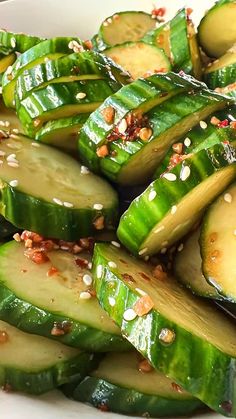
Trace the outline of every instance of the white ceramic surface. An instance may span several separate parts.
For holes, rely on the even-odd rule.
[[[55,35],[60,36],[69,35],[73,36],[77,35],[85,39],[87,39],[97,32],[100,22],[106,17],[115,12],[123,10],[141,10],[150,11],[154,5],[157,7],[166,6],[169,18],[182,6],[185,5],[194,9],[193,16],[196,24],[207,9],[213,2],[213,0],[122,0],[8,0],[0,3],[0,26],[9,30],[28,33],[47,37]],[[19,394],[6,394],[0,391],[0,419],[115,419],[126,417],[110,413],[103,413],[87,406],[67,400],[61,393],[55,391],[38,398],[30,397]],[[196,419],[219,419],[220,415],[210,414],[193,417]]]

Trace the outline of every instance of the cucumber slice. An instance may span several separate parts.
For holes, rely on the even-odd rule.
[[[9,32],[2,29],[0,29],[0,52],[2,51],[9,50],[21,53],[23,53],[37,44],[38,44],[45,40],[45,38],[41,38],[34,36],[18,33]]]
[[[108,18],[104,21],[100,27],[97,38],[97,43],[99,50],[103,50],[108,47],[127,42],[132,42],[139,41],[145,34],[147,32],[152,29],[156,27],[156,22],[151,15],[143,12],[131,11],[127,11],[125,12],[117,13]]]
[[[235,0],[219,0],[207,13],[202,19],[198,28],[198,36],[200,44],[205,52],[211,57],[221,57],[236,41],[236,27],[235,23],[236,19],[236,5]]]
[[[38,130],[48,121],[76,115],[79,113],[89,113],[96,109],[106,98],[119,89],[120,85],[119,83],[109,80],[81,80],[68,83],[54,83],[33,92],[22,101],[17,102],[17,114],[24,128],[25,133],[30,137],[34,138]]]
[[[162,49],[158,48],[154,45],[150,45],[144,42],[141,41],[137,42],[131,42],[115,46],[105,50],[103,53],[110,58],[116,63],[129,72],[132,78],[135,79],[155,73],[162,72],[167,72],[171,70],[171,66],[169,61],[167,57]]]
[[[177,279],[194,293],[200,296],[221,300],[222,298],[215,288],[207,282],[202,272],[202,260],[200,252],[199,240],[200,236],[200,227],[192,233],[190,235],[184,243],[183,251],[182,250],[176,254],[174,262],[174,273]]]
[[[81,158],[89,168],[96,172],[100,172],[106,159],[100,158],[97,154],[98,149],[103,145],[112,143],[106,139],[121,125],[126,125],[126,118],[134,116],[138,113],[141,114],[147,112],[157,105],[176,95],[181,92],[194,90],[202,88],[203,85],[189,76],[181,76],[171,72],[166,74],[159,73],[144,79],[137,80],[129,85],[123,87],[113,95],[105,100],[103,104],[93,113],[84,125],[80,133],[79,140],[79,151]],[[111,111],[111,118],[106,119],[106,111]],[[132,148],[132,142],[129,143]]]
[[[90,114],[81,114],[70,117],[60,119],[47,122],[36,134],[35,139],[46,144],[59,148],[67,152],[73,152],[77,157],[77,140],[78,134],[81,128],[86,121]]]
[[[1,240],[13,235],[14,234],[18,231],[18,229],[6,220],[5,219],[5,218],[0,215],[0,240]]]
[[[0,98],[0,115],[1,125],[0,129],[5,131],[8,135],[11,131],[13,134],[19,132],[23,133],[23,129],[21,124],[16,114],[15,110],[11,109],[5,107],[2,100]]]
[[[87,403],[99,408],[103,407],[110,411],[128,415],[135,415],[149,417],[163,417],[173,415],[184,415],[192,413],[197,409],[203,406],[202,403],[183,390],[179,391],[174,388],[179,388],[171,380],[167,378],[161,373],[150,368],[150,372],[144,373],[139,369],[142,364],[140,357],[135,351],[128,353],[121,353],[107,354],[98,366],[97,370],[83,380],[75,389],[70,396],[76,400]]]
[[[44,87],[50,83],[79,80],[100,79],[106,78],[116,80],[123,84],[127,84],[129,75],[125,76],[121,68],[106,57],[93,51],[85,51],[80,53],[75,53],[68,56],[64,56],[58,59],[47,61],[25,71],[17,78],[16,91],[17,96],[20,101],[24,99],[31,91],[40,87]]]
[[[80,352],[74,348],[70,348],[58,342],[54,342],[48,339],[31,334],[27,334],[0,320],[1,349],[0,347],[0,385],[14,391],[21,391],[32,394],[38,395],[46,392],[66,383],[76,380],[80,380],[96,366],[97,362],[93,355]]]
[[[5,218],[17,227],[37,232],[45,237],[57,238],[68,241],[74,241],[81,237],[92,236],[96,230],[96,220],[102,217],[102,227],[111,228],[116,225],[117,215],[117,195],[110,185],[103,180],[90,173],[84,175],[80,164],[71,157],[55,149],[42,144],[37,146],[25,137],[14,135],[1,143],[0,149],[5,155],[0,173],[0,181],[1,192],[0,211]]]
[[[235,245],[235,226],[234,219],[236,200],[236,185],[234,182],[211,206],[204,217],[201,233],[200,243],[201,245],[202,265],[204,276],[211,285],[215,287],[217,291],[231,301],[236,303],[236,277],[234,257]]]
[[[12,53],[8,55],[1,55],[0,60],[0,73],[6,72],[5,71],[8,67],[9,66],[13,64],[16,59],[16,55],[13,53]],[[0,33],[1,35],[1,31]]]
[[[7,107],[14,107],[14,95],[17,77],[22,74],[24,70],[31,68],[43,62],[48,59],[53,60],[58,58],[64,55],[71,53],[74,45],[82,46],[82,42],[78,38],[60,37],[46,40],[24,52],[23,54],[19,56],[13,66],[9,68],[9,70],[5,72],[2,82],[3,90],[3,98],[5,103]]]
[[[236,157],[235,150],[229,145],[222,143],[217,144],[213,147],[206,150],[202,150],[195,154],[187,156],[185,160],[166,172],[149,186],[144,193],[135,199],[121,218],[117,233],[120,240],[130,251],[137,255],[145,256],[157,253],[159,251],[165,252],[166,248],[187,234],[200,217],[204,209],[232,182],[236,175]]]
[[[147,358],[152,365],[203,402],[213,409],[227,416],[235,416],[236,412],[235,399],[235,374],[236,346],[235,325],[225,316],[204,301],[193,296],[173,279],[157,280],[152,274],[152,266],[137,260],[123,251],[109,244],[95,244],[93,267],[94,281],[98,298],[102,306],[110,316],[121,328],[122,333],[143,356]],[[111,261],[115,263],[116,267],[111,266]]]
[[[0,299],[1,303],[0,312],[0,318],[24,331],[57,340],[67,345],[91,351],[101,351],[124,350],[129,348],[129,344],[121,337],[119,329],[100,307],[96,298],[84,299],[91,291],[91,284],[87,286],[83,280],[85,274],[91,279],[91,273],[87,268],[81,267],[75,262],[79,257],[67,252],[59,250],[55,250],[47,253],[49,260],[42,264],[36,264],[26,257],[24,253],[24,245],[12,241],[0,247]],[[89,262],[92,257],[86,253],[80,253],[79,258]],[[57,271],[52,277],[50,273],[53,266]]]

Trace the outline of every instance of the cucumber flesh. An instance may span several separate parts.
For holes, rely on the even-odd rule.
[[[236,302],[236,277],[234,256],[236,248],[235,231],[234,217],[236,201],[236,184],[234,183],[211,205],[204,217],[200,241],[202,258],[203,262],[202,264],[204,276],[211,285],[215,287],[217,291],[228,299],[229,301]]]
[[[207,67],[204,76],[205,81],[209,87],[225,94],[228,94],[236,96],[236,46],[234,46],[224,55]]]
[[[9,49],[11,51],[20,52],[18,53],[23,53],[37,44],[45,40],[45,39],[34,36],[28,35],[21,33],[15,33],[6,31],[2,29],[0,31],[0,52],[3,48],[3,50]]]
[[[1,347],[0,350],[0,385],[14,391],[21,391],[33,394],[40,394],[44,393],[70,381],[82,379],[96,364],[91,355],[80,352],[76,349],[67,347],[59,342],[54,342],[48,339],[31,334],[27,334],[0,320]]]
[[[236,39],[236,27],[235,23],[236,19],[236,4],[234,0],[220,0],[211,8],[203,18],[198,28],[198,35],[200,44],[205,52],[211,57],[219,58],[235,43]]]
[[[100,307],[96,298],[82,299],[83,293],[87,294],[92,291],[91,284],[87,286],[83,279],[85,274],[91,278],[91,272],[85,267],[78,265],[77,258],[90,262],[91,256],[86,253],[81,253],[77,256],[61,250],[55,250],[47,253],[49,260],[42,264],[36,264],[24,255],[24,244],[12,241],[0,247],[0,297],[1,303],[0,318],[27,332],[58,340],[67,345],[94,351],[106,351],[124,349],[128,347],[127,343],[121,338],[119,329]],[[62,331],[63,322],[68,322],[69,328],[63,333],[57,335],[52,332],[56,323]],[[48,273],[53,266],[57,271],[53,276]],[[11,265],[7,262],[11,257]]]
[[[161,72],[167,72],[171,70],[171,66],[169,61],[163,50],[153,45],[149,45],[143,42],[142,41],[129,43],[121,44],[105,50],[103,53],[110,58],[131,74],[132,79],[135,79],[156,73]]]
[[[148,417],[162,417],[172,415],[186,415],[196,410],[197,408],[202,407],[202,403],[183,390],[179,392],[173,388],[177,387],[173,382],[158,371],[152,370],[148,373],[144,373],[139,370],[140,360],[141,356],[134,352],[129,353],[115,354],[107,354],[98,367],[90,376],[85,378],[75,389],[70,396],[76,400],[88,403],[98,408],[104,406],[110,411],[125,414],[140,415],[138,416],[148,415]]]
[[[9,66],[13,64],[16,59],[16,55],[13,53],[12,53],[8,55],[2,55],[0,58],[0,73],[1,73],[5,72],[8,67]]]
[[[179,385],[213,409],[228,416],[235,416],[236,407],[232,394],[235,394],[235,382],[234,377],[236,350],[235,326],[229,319],[212,306],[192,295],[173,279],[157,280],[152,274],[153,266],[147,264],[137,260],[123,251],[109,244],[96,244],[94,253],[93,264],[94,281],[98,299],[100,303],[110,316],[121,328],[122,333],[143,356],[147,358],[153,366],[175,381]],[[231,408],[226,412],[226,400]],[[117,267],[111,267],[111,261],[115,263]],[[147,303],[144,310],[144,301]]]

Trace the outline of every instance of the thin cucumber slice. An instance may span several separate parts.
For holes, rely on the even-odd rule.
[[[227,93],[227,86],[229,91],[232,96],[234,90],[234,95],[236,98],[236,43],[234,48],[230,49],[225,55],[221,57],[210,65],[207,68],[204,75],[204,79],[207,84],[210,88],[219,90]]]
[[[71,157],[55,149],[42,144],[36,144],[25,137],[15,135],[1,142],[0,150],[5,155],[0,169],[1,191],[0,211],[5,218],[17,227],[37,232],[45,237],[57,238],[68,241],[76,241],[80,237],[92,236],[96,230],[98,217],[102,222],[99,228],[114,228],[117,220],[117,195],[110,185],[103,180],[90,173],[84,174],[79,163]]]
[[[236,302],[236,277],[234,256],[236,247],[235,230],[235,223],[234,219],[236,200],[236,184],[234,183],[211,205],[203,219],[200,242],[201,247],[202,263],[203,272],[205,277],[210,284],[215,287],[217,291],[228,299],[229,301]]]
[[[12,51],[16,52],[23,53],[29,49],[40,43],[46,39],[21,33],[15,33],[6,31],[2,29],[0,29],[0,53],[2,49],[4,52],[6,49]]]
[[[95,110],[106,98],[119,89],[120,85],[119,83],[109,80],[82,80],[69,83],[52,83],[45,87],[34,91],[22,101],[17,102],[17,114],[24,128],[25,133],[30,137],[34,138],[38,130],[48,121],[76,115],[80,113],[89,113]]]
[[[195,154],[189,156],[182,162],[178,164],[173,168],[165,173],[148,187],[143,194],[136,198],[121,218],[117,233],[120,240],[130,251],[137,255],[144,256],[155,254],[159,251],[165,252],[168,247],[188,233],[201,216],[204,209],[232,182],[236,175],[236,157],[235,150],[229,145],[221,143],[206,150],[202,150]]]
[[[79,384],[70,395],[73,399],[90,404],[99,408],[104,407],[109,411],[127,415],[133,415],[153,417],[162,417],[174,415],[186,415],[192,413],[203,406],[201,402],[183,390],[179,391],[174,388],[179,388],[173,382],[158,371],[154,370],[150,366],[150,372],[144,373],[139,369],[142,364],[140,357],[135,351],[128,353],[121,353],[107,354],[101,362],[96,370]]]
[[[151,15],[143,12],[131,11],[127,11],[125,12],[117,13],[110,17],[105,20],[100,27],[97,38],[97,43],[99,50],[103,50],[108,47],[113,46],[127,42],[132,42],[139,41],[145,34],[147,32],[155,28],[156,22]]]
[[[0,240],[5,239],[8,237],[12,236],[14,234],[18,231],[18,229],[6,220],[5,219],[5,218],[0,215]]]
[[[201,21],[198,30],[198,34],[199,42],[203,49],[210,57],[214,57],[218,58],[225,54],[228,49],[236,42],[236,27],[235,23],[236,19],[236,5],[235,0],[219,0],[206,14]]]
[[[105,50],[103,53],[110,58],[116,63],[129,72],[132,78],[135,79],[155,73],[162,72],[167,72],[171,70],[171,66],[169,60],[162,49],[158,48],[154,45],[150,45],[144,42],[140,41],[138,42],[131,42],[115,46]]]
[[[125,76],[122,69],[106,57],[93,51],[83,51],[85,52],[76,53],[53,60],[49,60],[37,65],[34,67],[24,71],[17,79],[16,88],[16,93],[19,100],[23,100],[29,93],[38,88],[47,86],[50,83],[79,80],[98,79],[108,78],[109,79],[117,80],[123,84],[127,84],[127,82],[129,75]]]
[[[196,90],[202,88],[202,84],[189,76],[181,76],[171,72],[166,74],[156,74],[145,79],[140,79],[133,82],[130,85],[124,86],[117,92],[105,100],[103,104],[93,113],[84,125],[80,133],[79,140],[79,150],[80,156],[84,163],[94,171],[101,172],[104,159],[98,156],[97,152],[100,147],[112,143],[106,139],[112,134],[114,130],[118,130],[118,134],[124,132],[126,128],[126,118],[145,113],[161,103],[181,92]],[[125,129],[121,129],[120,125],[125,125]],[[107,110],[110,118],[107,118]]]
[[[87,114],[81,114],[70,117],[60,119],[47,122],[36,134],[35,139],[40,142],[62,149],[63,151],[76,153],[77,156],[77,138],[81,128],[86,121],[90,114]]]
[[[8,55],[1,55],[0,60],[0,73],[6,72],[5,71],[8,67],[9,66],[13,64],[16,59],[16,55],[13,53],[12,53]]]
[[[14,95],[17,77],[23,73],[23,71],[33,67],[43,62],[48,59],[53,60],[72,52],[75,45],[79,47],[83,45],[79,38],[60,37],[46,40],[24,52],[24,53],[20,55],[16,61],[12,66],[8,68],[3,77],[2,83],[3,89],[3,98],[5,103],[7,107],[14,107]]]
[[[129,344],[122,339],[119,329],[105,313],[94,296],[88,299],[92,288],[85,283],[84,276],[87,281],[92,280],[91,272],[76,262],[81,261],[91,261],[91,256],[84,252],[76,256],[64,251],[56,250],[47,253],[49,260],[42,264],[36,264],[25,256],[23,244],[12,241],[0,247],[0,299],[1,303],[0,312],[0,318],[24,331],[57,340],[67,345],[91,351],[101,351],[124,350],[129,348]],[[53,266],[54,275],[50,274]],[[11,264],[8,263],[11,257]]]
[[[0,385],[4,388],[10,389],[14,391],[21,391],[32,394],[38,395],[46,392],[66,383],[76,380],[80,380],[96,366],[97,362],[93,355],[80,352],[76,349],[67,347],[59,342],[54,342],[48,339],[31,334],[27,334],[0,320],[0,334],[1,338],[0,357]]]
[[[225,316],[212,306],[192,295],[173,279],[157,280],[152,274],[153,267],[135,259],[120,249],[108,244],[96,244],[94,253],[93,264],[94,281],[98,299],[100,303],[110,316],[120,327],[122,333],[143,356],[147,358],[152,365],[203,402],[213,409],[227,416],[235,416],[236,412],[235,399],[235,382],[236,346],[235,325]],[[111,261],[116,264],[111,267]]]

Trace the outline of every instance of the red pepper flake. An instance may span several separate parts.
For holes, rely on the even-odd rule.
[[[211,124],[216,126],[217,125],[221,122],[217,117],[213,116],[210,121]]]
[[[224,139],[223,144],[228,145],[230,144],[229,140],[225,140]]]
[[[163,17],[166,13],[166,8],[164,7],[160,7],[162,8],[154,8],[151,13],[152,16],[155,17]]]
[[[36,128],[40,126],[41,122],[42,121],[38,118],[39,119],[35,119],[33,122],[34,127],[36,127]]]
[[[183,144],[181,143],[176,143],[172,145],[172,147],[173,151],[179,155],[181,155],[183,151]]]
[[[183,393],[183,390],[177,383],[173,382],[171,384],[174,391],[175,391],[179,393]]]
[[[217,232],[214,232],[210,234],[209,238],[210,244],[212,244],[217,240],[218,236]]]
[[[153,273],[152,271],[154,277],[159,280],[162,281],[167,279],[167,274],[163,269],[162,265],[158,264],[160,265],[158,265],[154,268]]]
[[[150,281],[150,279],[145,273],[141,272],[139,272],[139,274],[144,280],[149,281]]]
[[[96,407],[101,411],[104,412],[108,412],[109,410],[108,405],[107,407],[107,403],[106,405],[105,402],[100,404]]]
[[[145,116],[140,112],[131,112],[127,115],[125,119],[123,117],[122,130],[120,126],[121,122],[111,131],[106,140],[110,142],[117,140],[128,141],[137,141],[140,137],[140,132],[143,136],[144,140],[148,140],[152,134],[152,131],[149,125],[147,116]]]
[[[26,230],[24,230],[21,235],[21,240],[26,241],[28,239],[33,241],[31,242],[37,243],[41,243],[43,241],[43,237],[40,235],[36,233]]]
[[[69,333],[71,330],[71,326],[72,326],[71,322],[64,320],[66,321],[60,322],[54,322],[53,329],[52,327],[51,334],[53,336],[62,336]]]
[[[193,12],[193,9],[188,7],[187,9],[186,7],[186,14],[188,18]]]
[[[229,121],[226,119],[222,121],[217,124],[218,127],[221,128],[227,127],[229,125]]]
[[[234,129],[236,129],[236,121],[231,121],[230,123],[230,127]]]
[[[121,275],[124,281],[126,281],[132,283],[136,282],[132,276],[129,274],[125,273]]]
[[[151,311],[154,306],[154,304],[150,296],[148,295],[144,295],[136,302],[133,308],[136,314],[140,317],[141,317],[147,314]]]
[[[139,362],[138,369],[139,371],[145,373],[149,373],[153,371],[154,369],[150,363],[149,364],[148,360],[144,359]]]
[[[174,167],[180,163],[181,161],[182,163],[182,155],[176,153],[174,154],[170,157],[169,167],[168,165],[168,170]]]
[[[98,157],[103,158],[109,155],[109,151],[107,145],[103,144],[105,145],[101,145],[103,146],[97,148],[96,153]]]
[[[8,342],[9,338],[9,336],[7,332],[5,331],[0,331],[0,344],[4,344],[4,343]]]
[[[53,266],[48,270],[47,275],[49,277],[50,277],[56,274],[58,274],[59,271],[58,270],[56,267]]]
[[[81,258],[77,258],[75,261],[76,265],[77,265],[81,268],[83,269],[87,267],[88,265],[88,260],[86,259]]]
[[[49,261],[49,259],[46,253],[44,252],[42,252],[36,249],[27,249],[29,250],[25,251],[25,256],[26,256],[32,261],[37,264],[41,264],[45,263]]]
[[[91,40],[85,40],[83,43],[86,48],[90,50],[93,48],[93,44],[92,44]]]
[[[94,226],[96,230],[103,230],[104,228],[104,223],[105,219],[104,216],[99,216],[98,219],[97,217],[93,223]]]
[[[102,115],[104,119],[104,121],[108,124],[112,124],[114,122],[115,114],[115,109],[111,106],[109,106],[107,107],[102,110]]]

